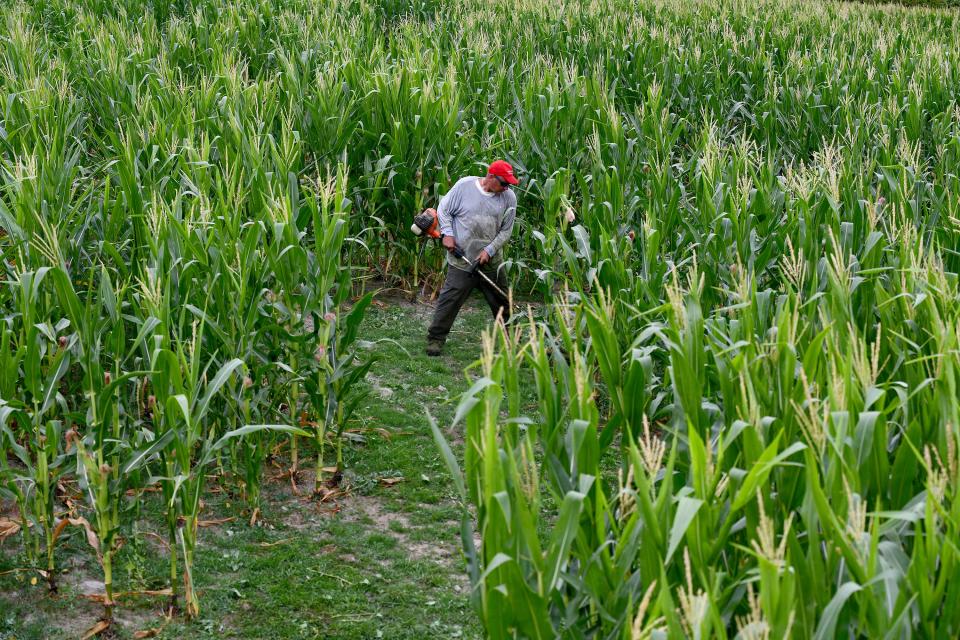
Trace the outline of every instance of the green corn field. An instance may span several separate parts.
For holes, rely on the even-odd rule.
[[[363,333],[378,290],[399,290],[430,299],[443,281],[444,251],[409,234],[411,218],[495,158],[506,158],[519,173],[517,223],[504,266],[514,293],[514,317],[474,337],[473,364],[448,376],[468,380],[468,391],[428,404],[415,418],[442,462],[458,519],[468,601],[482,633],[491,638],[954,638],[960,629],[960,15],[949,1],[913,6],[809,0],[491,0],[172,0],[12,0],[0,8],[0,545],[46,587],[23,597],[54,598],[62,586],[64,538],[81,539],[103,582],[99,633],[114,633],[116,555],[148,515],[162,535],[165,614],[191,622],[203,616],[197,557],[219,553],[197,534],[210,491],[228,486],[251,528],[270,506],[265,488],[279,463],[285,482],[312,501],[351,500],[345,481],[349,428],[370,401],[366,379],[378,372],[380,336]],[[449,419],[434,419],[445,401],[453,404]]]

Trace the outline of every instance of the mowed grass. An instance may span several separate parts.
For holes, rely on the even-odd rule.
[[[345,450],[348,494],[320,505],[309,497],[309,486],[297,497],[286,479],[268,480],[264,489],[264,524],[250,528],[241,513],[242,503],[223,492],[210,491],[201,520],[236,519],[201,529],[201,543],[208,552],[197,557],[196,580],[204,606],[200,619],[188,624],[178,618],[168,624],[160,614],[166,598],[159,596],[123,597],[116,613],[120,637],[131,637],[138,631],[160,628],[159,638],[479,638],[478,622],[469,607],[467,582],[460,551],[459,504],[427,426],[425,410],[449,422],[457,395],[468,387],[463,371],[479,354],[478,336],[490,315],[479,296],[461,313],[443,357],[434,359],[423,354],[423,341],[431,307],[393,299],[374,303],[363,325],[364,336],[371,341],[385,339],[376,348],[382,357],[367,383],[372,393],[350,427],[358,431]],[[34,572],[16,572],[24,560],[18,545],[7,542],[0,553],[0,639],[78,638],[100,616],[100,607],[81,595],[102,586],[94,557],[78,529],[62,538],[63,587],[58,598],[47,597],[43,581],[30,585]],[[117,592],[166,588],[166,558],[149,526],[162,520],[157,499],[147,499],[136,537],[126,540],[117,557]],[[281,469],[270,468],[266,477],[278,476]]]

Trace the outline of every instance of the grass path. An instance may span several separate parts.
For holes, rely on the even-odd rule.
[[[322,505],[294,495],[288,481],[272,481],[264,488],[264,525],[250,528],[227,494],[210,493],[205,519],[237,518],[202,530],[196,571],[201,597],[201,619],[188,625],[176,621],[164,624],[161,597],[130,597],[117,610],[119,637],[132,638],[136,632],[160,628],[158,638],[476,638],[481,634],[468,602],[468,589],[459,542],[459,507],[425,421],[424,407],[428,407],[442,425],[449,424],[458,395],[468,387],[463,369],[479,355],[479,335],[490,314],[477,296],[457,321],[445,354],[437,359],[423,355],[423,338],[432,307],[388,299],[374,303],[361,333],[369,341],[388,339],[375,346],[381,357],[368,380],[372,393],[352,426],[360,430],[344,451],[350,496]],[[99,568],[78,531],[61,538],[58,560],[66,570],[60,597],[48,599],[41,581],[31,586],[31,573],[13,571],[24,564],[18,539],[7,540],[0,550],[0,639],[77,638],[96,621],[101,608],[82,596],[101,589]],[[159,542],[146,531],[140,531],[118,553],[117,589],[124,591],[164,588],[167,568]],[[159,508],[149,500],[146,509]],[[162,521],[152,515],[143,521]]]

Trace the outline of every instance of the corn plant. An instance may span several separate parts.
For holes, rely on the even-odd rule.
[[[158,348],[152,355],[151,387],[155,390],[158,409],[156,442],[135,459],[136,464],[146,454],[158,453],[164,475],[160,480],[166,505],[171,556],[171,587],[177,595],[177,554],[179,553],[183,568],[183,597],[188,618],[199,615],[199,602],[194,584],[193,569],[199,518],[202,507],[201,500],[206,483],[205,467],[213,462],[216,454],[233,439],[262,430],[285,431],[305,435],[304,431],[285,425],[248,425],[228,431],[214,427],[204,430],[205,420],[220,392],[232,377],[239,377],[243,385],[242,361],[235,359],[223,363],[207,382],[210,365],[201,365],[202,352],[197,337],[192,342],[178,344],[176,351]],[[128,463],[125,471],[135,468]]]
[[[57,536],[58,520],[55,514],[56,486],[67,465],[64,421],[68,412],[65,398],[60,393],[61,383],[71,367],[70,338],[65,331],[69,324],[65,319],[52,324],[48,319],[48,289],[43,286],[50,269],[22,272],[16,281],[10,283],[17,311],[9,320],[17,328],[16,335],[5,322],[2,332],[6,379],[4,396],[0,397],[0,431],[3,435],[4,453],[0,461],[7,479],[7,488],[14,496],[21,512],[22,528],[28,551],[34,560],[39,560],[39,535],[33,531],[41,531],[45,544],[45,572],[50,592],[57,591],[54,544]],[[8,448],[20,464],[16,467],[9,465],[7,457]]]
[[[360,325],[367,309],[373,298],[373,294],[369,293],[355,303],[350,311],[341,318],[331,315],[324,319],[323,329],[318,331],[318,366],[315,373],[306,381],[305,390],[317,417],[317,423],[314,427],[317,454],[314,492],[320,493],[323,487],[324,457],[326,439],[332,429],[336,448],[336,460],[334,484],[339,484],[344,468],[342,448],[343,442],[343,432],[354,411],[366,395],[366,391],[360,391],[357,384],[364,379],[376,360],[368,355],[363,362],[356,346]]]
[[[78,517],[75,522],[87,528],[104,575],[104,620],[110,623],[116,602],[114,594],[113,561],[122,531],[129,527],[138,510],[138,504],[127,499],[128,490],[137,498],[145,480],[139,471],[154,452],[169,444],[169,436],[151,433],[135,422],[135,413],[141,410],[137,384],[148,372],[131,368],[140,362],[133,358],[149,336],[149,324],[132,339],[127,339],[120,301],[126,299],[126,287],[114,287],[107,271],[101,271],[99,290],[88,290],[83,299],[73,288],[66,271],[61,268],[54,272],[58,295],[76,331],[78,358],[83,374],[86,422],[82,433],[75,433],[72,443],[76,451],[76,475],[88,506],[94,515],[91,523]],[[103,369],[103,362],[108,362],[109,369]]]

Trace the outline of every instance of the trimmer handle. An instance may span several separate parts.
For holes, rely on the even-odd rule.
[[[453,255],[468,262],[471,266],[471,271],[474,272],[479,269],[479,264],[469,260],[459,246],[455,245],[452,251]]]

